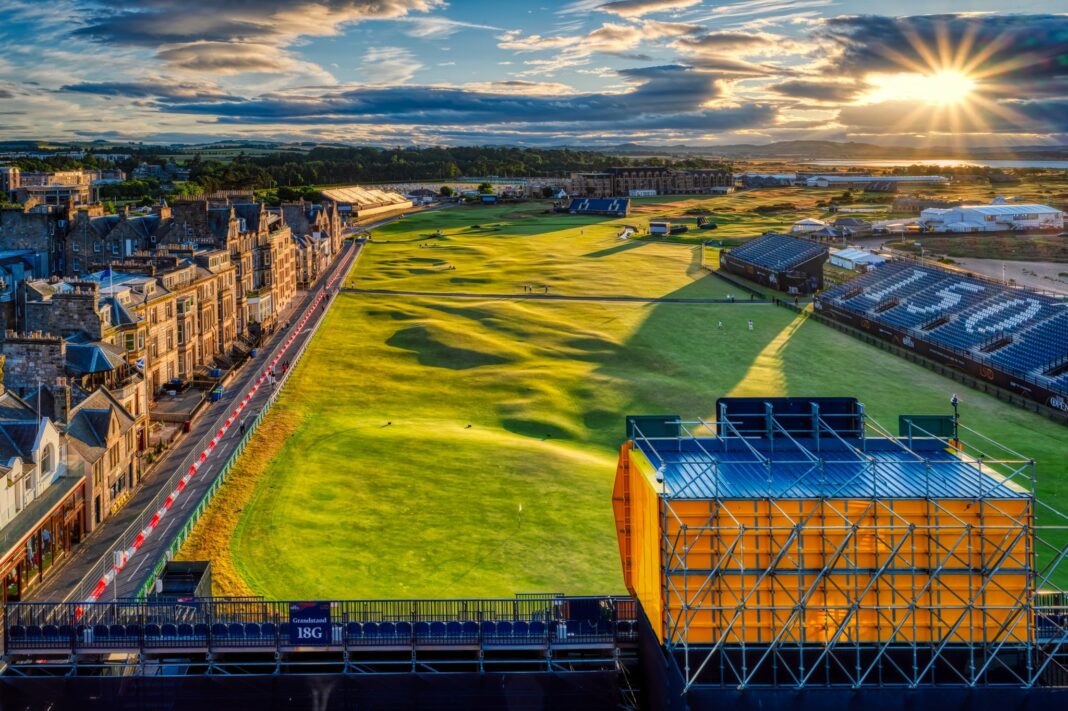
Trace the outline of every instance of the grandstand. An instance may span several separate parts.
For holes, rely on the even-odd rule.
[[[1018,288],[929,265],[897,259],[817,297],[816,308],[826,316],[861,329],[1017,393],[1064,411],[1064,398],[1068,393],[1068,302],[1046,294]]]
[[[810,241],[780,234],[770,233],[753,239],[741,246],[731,250],[721,252],[720,259],[721,268],[770,287],[790,293],[811,293],[823,287],[823,265],[829,257],[829,247]]]
[[[626,198],[606,198],[602,199],[588,198],[577,198],[571,200],[566,210],[569,214],[588,215],[599,215],[617,217],[624,217],[629,215],[630,205],[630,200]]]
[[[357,186],[346,186],[326,189],[321,191],[325,198],[336,203],[339,211],[343,216],[353,219],[358,219],[400,211],[413,207],[412,201],[398,193]]]
[[[847,688],[858,692],[873,688],[1012,687],[1027,689],[1046,682],[1042,671],[1058,661],[1065,636],[1061,592],[1038,592],[1050,582],[1049,571],[1034,553],[1046,543],[1035,521],[1034,462],[961,425],[952,415],[900,416],[896,435],[868,416],[855,398],[765,398],[719,398],[712,419],[685,422],[674,416],[627,417],[627,441],[621,449],[612,497],[625,583],[640,605],[643,634],[655,635],[671,693],[693,695],[705,690]],[[800,708],[792,699],[774,708]]]

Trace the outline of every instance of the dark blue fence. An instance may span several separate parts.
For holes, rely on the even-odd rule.
[[[373,648],[382,649],[418,646],[503,648],[610,645],[637,640],[637,609],[633,599],[622,597],[519,597],[512,599],[350,601],[330,602],[330,637],[321,641],[319,646],[350,649]],[[111,650],[275,649],[291,647],[289,601],[195,599],[183,602],[11,603],[6,606],[5,640],[6,652],[45,651],[80,653]]]

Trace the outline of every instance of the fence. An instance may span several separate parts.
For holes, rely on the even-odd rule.
[[[485,599],[419,600],[359,600],[327,602],[329,635],[317,646],[339,648],[410,648],[417,645],[446,647],[595,646],[637,641],[637,603],[625,596]],[[90,603],[9,603],[6,608],[5,653],[104,653],[118,650],[273,649],[301,646],[290,642],[290,601],[203,598],[182,602],[125,601]]]

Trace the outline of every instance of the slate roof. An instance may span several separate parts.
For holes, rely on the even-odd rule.
[[[107,452],[107,440],[113,414],[117,422],[120,434],[124,434],[134,426],[136,419],[104,388],[99,388],[78,405],[72,409],[69,423],[67,427],[68,442],[87,462],[96,462]]]

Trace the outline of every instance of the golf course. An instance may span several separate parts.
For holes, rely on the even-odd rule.
[[[546,214],[542,206],[457,207],[418,213],[374,231],[349,279],[271,412],[181,552],[183,559],[211,559],[216,593],[261,595],[273,599],[320,599],[509,596],[519,592],[624,593],[610,494],[626,414],[671,413],[687,419],[712,416],[716,398],[728,395],[857,396],[875,418],[894,431],[898,413],[948,413],[951,393],[960,394],[962,422],[1036,459],[1041,498],[1061,509],[1068,509],[1064,427],[975,391],[791,311],[749,298],[702,265],[700,245],[620,238],[623,227],[681,210],[678,203],[642,203],[631,217],[615,219]]]

